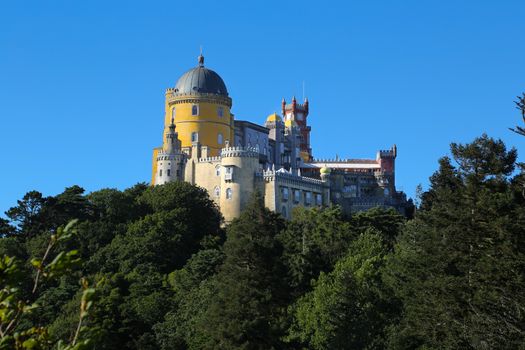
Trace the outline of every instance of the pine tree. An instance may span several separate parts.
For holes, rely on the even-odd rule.
[[[217,294],[208,308],[202,322],[197,326],[208,341],[202,347],[206,349],[275,349],[282,348],[280,340],[282,332],[279,322],[285,301],[286,290],[282,287],[283,271],[280,260],[282,251],[280,243],[275,237],[284,224],[281,218],[264,207],[261,195],[257,193],[238,219],[234,220],[227,230],[227,239],[224,246],[225,260],[215,280]]]
[[[455,349],[516,349],[525,339],[525,294],[521,286],[525,277],[525,259],[522,234],[525,227],[523,203],[512,186],[512,177],[517,155],[516,149],[507,150],[502,140],[495,140],[484,135],[468,145],[452,144],[451,151],[455,164],[448,158],[441,159],[439,170],[431,178],[431,189],[424,194],[422,204],[416,219],[408,224],[396,247],[395,255],[391,262],[388,277],[399,296],[404,302],[404,319],[392,334],[390,347],[402,349],[424,348]]]

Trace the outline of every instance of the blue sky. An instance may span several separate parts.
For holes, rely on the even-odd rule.
[[[28,191],[35,189],[49,196],[59,193],[67,186],[77,184],[89,191],[110,187],[122,189],[150,178],[152,148],[162,143],[164,89],[173,86],[180,75],[196,64],[199,46],[203,46],[207,66],[222,75],[233,99],[236,118],[262,123],[267,115],[279,110],[281,98],[302,97],[302,81],[310,101],[313,151],[315,157],[374,157],[376,150],[398,145],[397,186],[412,196],[418,183],[427,184],[440,156],[447,154],[449,142],[468,142],[485,132],[504,141],[525,154],[525,140],[507,130],[521,121],[512,101],[525,89],[524,1],[518,1],[286,1],[11,1],[0,3],[0,213],[12,206]]]

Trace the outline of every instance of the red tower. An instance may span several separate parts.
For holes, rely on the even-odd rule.
[[[300,146],[301,156],[305,162],[309,162],[313,159],[310,144],[310,133],[312,127],[308,126],[307,119],[309,112],[309,103],[306,97],[303,104],[298,104],[294,95],[291,104],[287,104],[283,97],[282,104],[283,116],[285,121],[290,120],[294,121],[299,129],[300,135],[301,135]]]

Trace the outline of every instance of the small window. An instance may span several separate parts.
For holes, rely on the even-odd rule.
[[[316,194],[316,205],[320,205],[318,206],[322,205],[322,198],[321,194]]]
[[[216,176],[220,176],[221,171],[219,170],[221,170],[221,166],[219,165],[218,164],[215,168],[215,170]]]
[[[226,191],[226,199],[230,200],[231,198],[232,200],[232,190],[231,188],[227,188]]]
[[[220,145],[224,144],[223,143],[223,137],[222,133],[218,133],[217,139],[217,143]]]
[[[310,205],[312,202],[312,193],[310,192],[306,192],[305,195],[305,201],[306,205]]]
[[[283,217],[286,218],[287,218],[287,211],[285,205],[284,207],[283,205],[282,210],[281,212]]]
[[[282,187],[282,198],[284,201],[288,200],[289,196],[289,192],[288,188],[284,187],[283,189]]]
[[[160,169],[159,172],[159,176],[162,177],[162,169]]]
[[[228,174],[232,174],[232,167],[230,166],[226,167],[225,168],[225,173]]]
[[[194,142],[198,142],[198,132],[192,132],[191,137],[191,141]]]
[[[198,116],[199,114],[199,106],[197,105],[192,105],[192,116]]]
[[[220,187],[218,186],[217,185],[214,189],[214,193],[215,197],[219,198],[220,196]]]
[[[298,203],[300,200],[301,195],[300,194],[300,190],[294,190],[294,202]]]
[[[217,109],[217,113],[218,117],[222,118],[224,114],[224,108],[222,107],[218,107]]]
[[[167,176],[170,177],[171,176],[171,172],[170,169],[167,169]]]

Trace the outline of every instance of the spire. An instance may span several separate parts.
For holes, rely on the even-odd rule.
[[[204,65],[204,57],[202,53],[202,45],[200,48],[200,55],[198,57],[198,63],[200,67],[203,67]]]
[[[175,130],[174,117],[172,116],[170,125],[169,126],[170,131],[173,132]]]

